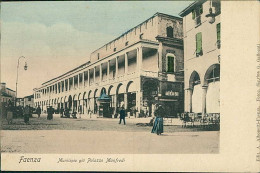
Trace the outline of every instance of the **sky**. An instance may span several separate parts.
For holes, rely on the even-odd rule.
[[[21,58],[18,73],[18,97],[22,97],[33,94],[33,88],[41,87],[41,84],[70,70],[88,61],[90,53],[144,21],[158,12],[178,16],[178,13],[188,6],[193,1],[109,1],[97,2],[89,1],[80,1],[52,2],[49,1],[45,2],[1,2],[1,82],[5,82],[8,88],[15,90],[18,58],[24,55],[25,59]],[[26,61],[29,69],[25,71],[23,67]]]

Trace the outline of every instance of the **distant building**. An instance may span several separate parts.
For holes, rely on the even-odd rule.
[[[220,20],[221,8],[220,1],[210,1],[200,0],[194,2],[181,12],[179,15],[183,17],[184,35],[184,68],[185,78],[184,82],[185,90],[185,111],[188,112],[200,113],[203,115],[210,113],[220,113],[220,55],[221,39],[220,35],[221,31],[220,24]]]
[[[1,103],[6,103],[10,101],[13,102],[15,101],[16,92],[15,91],[11,89],[6,87],[6,83],[1,83]]]
[[[28,95],[30,96],[25,96],[23,99],[23,105],[24,107],[28,105],[28,106],[33,107],[35,107],[34,102],[34,95]]]
[[[177,116],[177,114],[183,112],[184,99],[183,86],[184,75],[183,50],[183,26],[181,18],[161,13],[156,14],[130,30],[91,53],[90,57],[90,61],[62,75],[43,83],[39,88],[34,89],[35,106],[40,106],[44,111],[49,104],[58,109],[63,108],[83,114],[87,114],[91,112],[96,113],[103,111],[108,111],[107,117],[113,117],[123,105],[128,112],[137,112],[137,116],[144,115],[154,116],[155,104],[159,103],[163,105],[166,110],[166,116]],[[100,106],[98,100],[103,92],[109,97],[105,97],[111,101],[104,107]]]

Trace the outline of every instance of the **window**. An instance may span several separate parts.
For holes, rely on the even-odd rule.
[[[168,56],[167,59],[168,66],[167,64],[168,69],[167,67],[167,72],[174,72],[175,68],[174,70],[174,57],[170,56]]]
[[[202,33],[200,32],[201,33],[197,33],[196,36],[196,56],[202,55]]]
[[[192,10],[192,19],[194,19],[199,16],[203,13],[203,5],[201,4],[200,6]]]
[[[100,57],[100,56],[99,52],[97,55],[98,61]]]
[[[114,53],[116,50],[116,48],[114,48]]]
[[[219,22],[216,26],[217,34],[217,46],[219,50],[221,43],[220,39],[221,41],[221,30],[220,32],[221,26]]]
[[[216,26],[217,32],[217,41],[220,41],[220,24],[219,22]]]
[[[173,28],[170,26],[166,28],[167,36],[168,37],[173,38]]]
[[[31,101],[31,97],[28,97],[28,101]]]
[[[128,46],[128,42],[129,41],[125,42],[125,46]]]

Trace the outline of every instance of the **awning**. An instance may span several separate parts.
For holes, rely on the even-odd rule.
[[[111,99],[109,96],[104,93],[103,92],[99,98],[98,96],[98,101],[110,101]]]

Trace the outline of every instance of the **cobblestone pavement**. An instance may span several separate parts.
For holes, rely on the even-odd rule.
[[[41,118],[30,118],[30,125],[25,125],[22,119],[14,119],[13,124],[9,125],[4,121],[2,121],[1,140],[1,152],[20,153],[54,153],[88,154],[146,154],[189,153],[218,153],[219,147],[219,131],[201,131],[197,128],[183,128],[179,126],[165,126],[163,135],[159,136],[150,133],[152,127],[144,125],[149,122],[149,119],[126,119],[127,125],[118,125],[118,119],[75,119],[59,118],[57,114],[52,121],[46,120],[46,115],[42,115]]]

